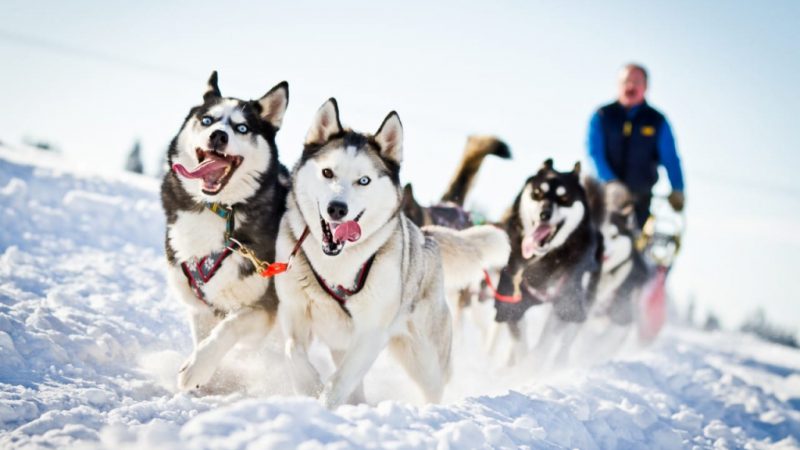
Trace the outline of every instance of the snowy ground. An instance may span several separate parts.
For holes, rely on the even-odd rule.
[[[101,177],[82,167],[70,167],[53,155],[0,147],[0,408],[0,448],[36,447],[173,448],[582,448],[798,448],[800,434],[800,353],[737,334],[710,334],[669,327],[653,347],[596,365],[543,376],[524,367],[510,370],[491,364],[469,332],[456,346],[455,374],[442,405],[426,405],[388,358],[381,358],[366,380],[368,405],[344,406],[331,413],[311,399],[292,397],[280,356],[278,336],[261,349],[241,349],[229,357],[224,371],[216,379],[214,393],[203,396],[175,392],[174,373],[192,346],[181,305],[166,293],[162,247],[164,225],[155,181],[124,174]],[[318,351],[318,363],[325,368],[327,362]]]

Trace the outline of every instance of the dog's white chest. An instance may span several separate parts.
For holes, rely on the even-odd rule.
[[[242,278],[240,276],[241,265],[250,264],[237,254],[231,254],[221,262],[206,280],[195,280],[206,301],[217,309],[228,311],[235,310],[246,305],[251,305],[261,299],[269,285],[270,280],[256,274]],[[169,227],[167,236],[179,262],[195,265],[204,258],[224,250],[226,220],[210,211],[205,210],[199,213],[179,211],[176,222]]]
[[[207,209],[199,213],[182,211],[178,212],[176,222],[168,226],[168,235],[169,242],[176,254],[176,258],[182,262],[193,258],[201,258],[214,252],[221,251],[224,247],[224,235],[227,221]]]

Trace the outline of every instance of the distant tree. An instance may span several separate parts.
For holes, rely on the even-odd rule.
[[[60,153],[59,147],[47,141],[33,138],[27,136],[22,139],[24,144],[41,150],[54,152],[56,153]]]
[[[763,308],[758,308],[754,313],[750,315],[740,327],[740,331],[758,336],[765,340],[787,346],[798,348],[798,342],[795,333],[791,330],[786,329],[769,322]]]
[[[170,169],[168,165],[167,154],[166,150],[160,154],[157,170],[155,176],[158,178],[162,178]]]
[[[133,147],[128,157],[125,167],[126,170],[132,172],[141,174],[144,172],[141,157],[141,145],[139,140],[137,139],[134,143]]]
[[[715,313],[709,311],[704,324],[703,329],[707,331],[715,331],[720,329],[720,323]]]
[[[696,300],[693,294],[689,296],[685,319],[686,324],[691,327],[696,326],[694,321],[696,306]]]

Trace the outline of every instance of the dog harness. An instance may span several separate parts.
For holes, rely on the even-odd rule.
[[[225,247],[220,251],[212,253],[201,258],[194,257],[181,263],[181,267],[189,285],[197,298],[210,307],[211,305],[206,298],[203,289],[205,284],[209,282],[217,272],[224,260],[234,252],[230,247],[231,241],[231,236],[235,223],[233,209],[232,207],[226,207],[218,203],[206,203],[206,207],[220,217],[226,220],[225,237]]]
[[[346,288],[341,285],[334,285],[329,283],[316,272],[309,262],[309,266],[317,281],[324,291],[337,302],[344,312],[350,317],[351,315],[345,304],[348,299],[362,290],[365,284],[372,265],[376,256],[373,254],[360,268],[356,275],[352,288]]]
[[[441,204],[429,207],[430,216],[433,224],[458,230],[462,230],[475,225],[470,213],[465,210],[460,206],[454,203],[443,203]]]
[[[524,281],[520,283],[520,289],[524,288],[530,296],[538,300],[542,303],[549,303],[556,297],[562,288],[566,280],[566,275],[562,275],[555,285],[543,292],[531,286],[526,282]],[[487,271],[484,270],[484,277],[486,284],[493,293],[495,300],[505,303],[520,303],[523,299],[523,295],[517,295],[511,296],[500,294],[495,288]]]

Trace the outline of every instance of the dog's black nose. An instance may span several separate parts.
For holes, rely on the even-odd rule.
[[[209,140],[209,146],[211,149],[218,150],[224,149],[228,142],[228,134],[224,131],[220,130],[216,130],[211,133]]]
[[[348,212],[348,208],[346,204],[342,202],[337,201],[333,201],[328,204],[327,211],[332,220],[340,220],[346,216]]]
[[[541,211],[540,215],[540,219],[543,221],[549,221],[552,216],[552,210],[548,209],[545,209]]]

